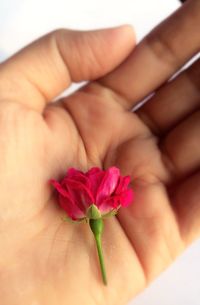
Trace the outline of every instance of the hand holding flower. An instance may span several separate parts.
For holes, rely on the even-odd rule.
[[[200,236],[200,224],[199,121],[199,60],[171,81],[165,82],[200,49],[199,37],[200,1],[190,0],[173,16],[158,27],[134,49],[134,37],[130,27],[91,32],[58,31],[43,37],[0,65],[0,147],[1,151],[0,174],[0,201],[1,209],[0,232],[1,261],[0,298],[3,305],[17,305],[35,303],[52,305],[63,304],[123,304],[140,291],[174,260],[194,239]],[[88,231],[81,230],[73,224],[64,223],[60,219],[61,208],[57,207],[52,188],[47,181],[52,177],[63,177],[67,168],[74,167],[84,171],[95,166],[103,169],[117,166],[123,175],[130,175],[135,198],[134,204],[119,210],[117,217],[109,219],[105,224],[110,229],[104,231],[104,251],[106,255],[106,264],[109,275],[109,284],[106,288],[94,276],[95,266]],[[74,94],[55,103],[49,103],[73,81],[78,82],[82,80],[89,80],[89,84]],[[73,210],[66,208],[73,218],[94,213],[78,205]],[[156,92],[148,103],[133,113],[131,109],[145,96],[152,92]],[[98,202],[105,211],[107,207],[116,206],[117,201],[112,200],[105,203],[100,196]],[[80,182],[85,196],[90,196]],[[118,65],[130,54],[123,64]]]

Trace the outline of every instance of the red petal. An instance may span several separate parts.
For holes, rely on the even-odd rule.
[[[126,176],[124,177],[120,176],[120,178],[118,184],[116,188],[115,194],[119,194],[125,191],[125,189],[126,191],[130,182],[130,176]]]
[[[103,170],[101,170],[101,169],[97,167],[94,167],[90,169],[86,174],[86,176],[90,177],[92,175],[103,172]]]
[[[98,189],[101,183],[104,176],[105,176],[105,172],[104,171],[99,169],[100,168],[92,168],[91,170],[86,173],[88,174],[86,174],[90,182],[89,184],[90,190],[93,196],[94,200],[94,202],[96,202],[96,198]]]
[[[119,202],[116,197],[112,197],[108,198],[102,202],[99,208],[99,209],[102,214],[105,214],[113,210],[113,209],[117,209],[120,205],[119,206]]]
[[[85,217],[85,214],[80,210],[76,204],[74,204],[74,203],[69,196],[67,197],[63,197],[61,194],[59,197],[59,204],[64,211],[65,209],[65,211],[70,218],[74,220],[77,220],[81,218]]]
[[[65,183],[67,189],[70,196],[75,203],[79,208],[80,209],[86,213],[87,208],[93,203],[94,203],[94,199],[89,189],[84,185],[81,182],[69,179],[66,179],[64,183]]]
[[[50,182],[55,188],[59,193],[65,197],[68,197],[68,193],[65,187],[64,189],[63,187],[60,183],[55,180],[51,179]]]
[[[73,168],[70,168],[67,173],[66,177],[62,180],[64,181],[68,179],[78,181],[82,183],[88,187],[89,187],[89,183],[90,183],[88,178],[84,173]]]
[[[120,202],[121,206],[125,207],[129,206],[132,202],[134,198],[134,194],[132,190],[133,189],[128,189],[128,190],[121,194],[120,198]]]
[[[50,183],[55,187],[59,194],[58,202],[62,209],[66,212],[69,217],[75,220],[81,218],[85,216],[84,212],[80,210],[78,206],[73,201],[69,194],[67,189],[63,187],[60,183],[54,180],[50,180]]]
[[[102,202],[114,192],[118,183],[119,177],[120,177],[120,173],[119,169],[115,167],[111,167],[106,171],[104,172],[104,176],[98,189],[96,199],[96,204],[99,208]]]
[[[67,177],[71,178],[80,174],[81,175],[83,175],[83,172],[74,168],[70,168],[67,170],[66,177]]]

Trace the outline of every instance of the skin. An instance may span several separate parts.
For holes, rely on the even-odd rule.
[[[150,33],[138,46],[134,48],[134,35],[130,26],[93,32],[57,31],[42,38],[0,65],[0,148],[1,152],[0,173],[0,203],[1,207],[0,230],[0,298],[3,305],[76,304],[124,304],[142,290],[172,262],[193,241],[200,236],[200,148],[199,143],[200,127],[199,94],[200,64],[199,59],[169,83],[165,82],[200,49],[200,37],[198,33],[200,14],[200,1],[190,0],[182,8]],[[65,173],[67,168],[73,166],[84,171],[93,166],[107,168],[112,165],[119,166],[123,175],[130,174],[136,199],[131,206],[120,211],[117,217],[105,220],[103,244],[108,280],[108,287],[102,284],[93,237],[87,224],[74,224],[63,222],[60,218],[63,213],[58,206],[53,188],[48,183],[49,178],[60,179]],[[89,84],[77,92],[53,104],[49,102],[73,82],[90,79]],[[145,96],[154,91],[155,95],[142,107],[133,113],[131,109]]]

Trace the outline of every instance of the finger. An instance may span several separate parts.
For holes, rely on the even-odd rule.
[[[187,245],[194,241],[194,240],[200,236],[200,170],[198,172],[184,181],[179,187],[175,194],[172,195],[172,199],[173,199],[179,222],[180,226],[180,231],[183,239]]]
[[[196,171],[200,168],[200,111],[197,111],[186,119],[167,135],[164,141],[161,146],[163,153],[164,151],[164,156],[171,166],[173,174],[180,176],[181,178],[187,175],[190,175]]]
[[[139,101],[153,91],[165,81],[187,61],[200,50],[200,36],[198,30],[200,26],[200,0],[190,0],[176,12],[151,32],[135,49],[125,62],[115,70],[101,80],[103,84],[115,90],[121,95],[126,98],[124,106],[127,108],[131,108]]]
[[[183,249],[182,243],[180,239],[178,227],[176,218],[174,214],[174,211],[170,203],[164,186],[158,183],[149,184],[139,183],[133,183],[135,198],[135,202],[126,209],[120,210],[117,217],[138,256],[145,273],[148,284],[165,269],[170,264],[173,262]]]
[[[36,41],[5,62],[0,67],[0,98],[14,100],[24,104],[38,111],[42,111],[46,103],[55,97],[70,85],[71,81],[78,82],[82,80],[91,80],[101,76],[108,72],[118,65],[130,52],[134,45],[134,36],[131,26],[124,26],[119,28],[85,32],[64,30],[56,31],[45,36]]]
[[[181,73],[178,77],[169,83],[159,89],[153,97],[142,107],[136,112],[142,119],[148,127],[152,130],[154,134],[161,135],[167,132],[185,118],[200,107],[200,58],[189,68]]]

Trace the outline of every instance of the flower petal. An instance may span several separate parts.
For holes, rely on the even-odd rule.
[[[85,174],[87,175],[87,176],[90,182],[89,185],[89,187],[93,196],[94,200],[94,202],[96,202],[97,192],[100,185],[104,176],[105,176],[105,172],[104,171],[99,169],[100,168],[93,168]]]
[[[61,207],[68,215],[70,217],[73,219],[77,219],[81,218],[85,216],[84,212],[77,206],[70,196],[67,189],[62,186],[62,184],[61,184],[55,180],[51,179],[50,182],[56,189],[58,191],[59,195],[59,204]]]
[[[119,194],[123,192],[127,189],[129,184],[130,184],[130,176],[126,176],[124,177],[120,176],[117,187],[116,188],[115,194]]]
[[[74,168],[70,168],[67,170],[66,177],[67,177],[71,178],[80,174],[84,175],[83,174],[83,172]]]
[[[60,183],[55,180],[51,179],[50,182],[55,188],[59,193],[60,194],[64,196],[64,197],[68,197],[68,193],[66,189],[64,188],[63,187]]]
[[[108,169],[108,170],[104,172],[104,176],[98,189],[96,199],[95,205],[96,204],[99,208],[102,202],[103,203],[104,200],[114,192],[117,186],[120,175],[120,173],[119,169],[115,167],[112,167]]]
[[[69,168],[68,172],[67,170],[67,174],[66,177],[62,180],[65,181],[67,179],[78,181],[79,181],[85,185],[89,188],[90,186],[90,182],[87,176],[82,172],[73,168]]]
[[[65,209],[65,211],[70,218],[74,220],[77,220],[81,218],[85,217],[85,215],[71,199],[69,196],[65,197],[64,197],[61,195],[59,195],[59,204],[64,211]]]
[[[134,198],[134,194],[132,190],[133,189],[128,189],[128,190],[121,194],[120,199],[120,203],[122,207],[126,207],[130,205],[132,202]]]
[[[133,190],[129,188],[128,189],[128,184],[129,186],[131,180],[129,175],[124,177],[121,176],[119,180],[119,182],[115,192],[115,196],[118,196],[118,199],[121,206],[126,207],[133,201]]]
[[[69,179],[67,179],[62,183],[65,183],[65,187],[66,187],[70,196],[77,206],[86,214],[86,211],[90,205],[94,203],[94,199],[89,189],[83,184],[81,182]]]
[[[120,206],[119,203],[119,202],[116,197],[110,197],[109,199],[109,197],[103,201],[100,206],[99,209],[102,214],[102,215],[106,214],[110,212],[114,209],[116,209]]]
[[[97,167],[94,167],[90,169],[86,174],[87,177],[88,175],[88,177],[94,174],[96,174],[102,172],[102,170],[101,169]]]

